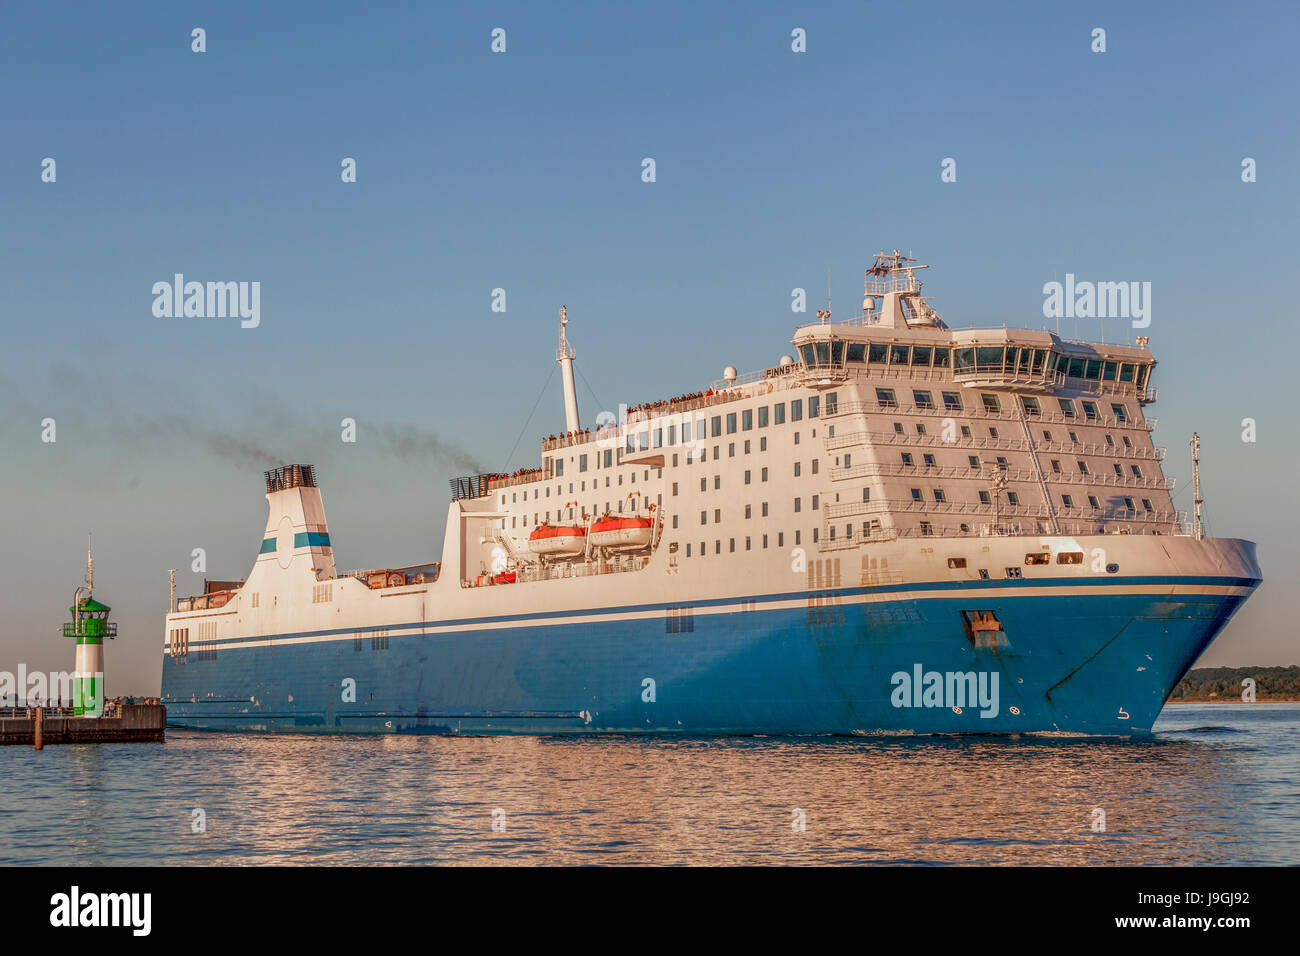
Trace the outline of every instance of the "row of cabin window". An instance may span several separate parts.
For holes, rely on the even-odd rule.
[[[959,430],[962,438],[972,438],[972,431],[970,425],[962,425]],[[894,433],[900,435],[906,434],[902,422],[893,422]],[[914,426],[918,435],[927,435],[926,424],[917,422]],[[1131,450],[1134,446],[1130,438],[1124,434],[1122,441],[1124,447]],[[1045,441],[1050,443],[1054,441],[1051,431],[1044,429],[1042,433]],[[1076,432],[1071,430],[1067,432],[1071,443],[1080,443]],[[999,430],[995,427],[989,427],[989,436],[995,439],[999,438]],[[1105,439],[1108,447],[1115,447],[1113,436],[1106,434]]]
[[[511,503],[518,503],[520,492],[511,493]],[[555,491],[557,496],[564,494],[563,485],[557,485]],[[574,483],[570,481],[569,485],[568,494],[576,494]],[[635,471],[629,473],[630,484],[636,484]],[[593,478],[592,483],[592,490],[600,487],[598,478]],[[539,498],[540,489],[534,488],[532,497],[535,501]],[[649,481],[649,468],[643,471],[643,481]],[[545,497],[551,497],[551,491],[549,485],[545,487]],[[604,487],[611,487],[611,479],[607,475]],[[619,485],[623,485],[623,474],[617,476]],[[528,490],[522,492],[524,501],[528,501]],[[657,477],[662,477],[662,468],[656,468]],[[586,483],[584,480],[581,484],[581,491],[586,492]],[[501,504],[505,505],[505,493],[501,494]]]
[[[911,501],[924,504],[925,498],[922,488],[910,488]],[[933,488],[932,492],[935,503],[947,503],[946,493],[940,488]],[[978,490],[978,497],[981,505],[992,505],[991,493],[986,490]],[[1019,495],[1016,491],[1006,491],[1007,504],[1017,506],[1021,503]],[[1137,512],[1133,497],[1122,496],[1126,511]],[[1062,506],[1066,508],[1075,508],[1073,496],[1069,494],[1062,494]],[[1101,510],[1098,498],[1094,495],[1088,494],[1089,507],[1095,510]],[[1141,498],[1142,510],[1149,512],[1155,511],[1150,499]],[[869,499],[864,493],[864,501]],[[796,498],[796,511],[798,510]]]
[[[584,511],[580,505],[555,510],[555,521],[576,520],[579,514],[601,514],[598,502],[593,502],[590,511]],[[623,513],[626,499],[616,502],[605,501],[604,512]],[[552,521],[552,512],[548,510],[544,512],[535,512],[532,516],[532,526],[536,525],[542,521]],[[528,513],[518,516],[511,516],[511,527],[529,527]],[[628,510],[635,513],[640,512],[643,503],[648,503],[641,500],[633,500]],[[662,506],[662,495],[656,495],[656,506]]]
[[[685,557],[690,557],[696,554],[702,557],[708,553],[707,542],[702,540],[699,544],[698,551],[694,553],[691,542],[686,543]],[[776,548],[784,548],[784,532],[776,532]],[[753,549],[753,541],[752,536],[745,536],[743,550],[748,551]],[[730,538],[728,542],[728,553],[734,553],[737,549],[737,538]],[[769,546],[769,534],[760,535],[761,548],[766,550]],[[714,554],[722,554],[722,539],[715,539]],[[794,530],[794,546],[801,545],[801,534],[800,530]],[[819,528],[812,528],[812,540],[815,544],[819,539]],[[879,522],[875,522],[875,527],[879,531]]]
[[[621,463],[622,450],[620,448],[617,459],[613,459],[613,450],[598,451],[595,457],[598,465],[603,455],[605,468]],[[695,450],[688,450],[686,457],[686,464],[709,460],[708,447],[700,449],[697,457]],[[584,454],[577,456],[580,473],[588,471],[588,455]],[[554,475],[563,477],[563,459],[556,457]],[[752,453],[752,440],[746,438],[743,443],[743,453],[747,455]],[[759,439],[759,452],[767,451],[767,437],[762,435]],[[728,457],[736,457],[736,442],[731,442],[728,446]],[[715,460],[721,457],[720,446],[714,445],[713,456]],[[679,455],[675,453],[672,459],[672,467],[679,467]],[[800,431],[794,433],[794,444],[800,444]],[[519,493],[515,492],[511,501],[517,502]],[[605,486],[610,487],[610,479],[606,476]],[[534,489],[533,498],[538,498],[538,490]],[[632,483],[635,483],[635,472],[632,472]],[[505,505],[505,496],[503,492],[501,502]],[[648,480],[649,474],[647,469],[644,476]],[[662,477],[662,469],[657,469],[658,473]],[[562,493],[557,485],[557,494]],[[570,493],[574,493],[571,482]],[[622,484],[621,475],[618,482]],[[549,486],[546,493],[549,497]],[[522,493],[527,496],[527,491]]]
[[[895,388],[876,388],[877,404],[882,409],[898,407]],[[945,410],[959,413],[963,411],[963,404],[959,392],[940,392]],[[913,390],[913,400],[916,408],[926,410],[935,409],[932,392],[924,390]],[[1041,416],[1042,410],[1038,399],[1032,396],[1019,396],[1026,415],[1033,417]],[[1002,410],[999,397],[995,394],[981,393],[981,399],[984,410],[989,413],[1000,414]],[[1084,421],[1096,421],[1099,417],[1097,402],[1081,399]],[[1064,417],[1069,418],[1077,417],[1073,398],[1057,398],[1058,404]],[[1124,423],[1130,421],[1125,403],[1111,403],[1111,411],[1117,422]]]
[[[626,437],[626,451],[632,452],[679,445],[754,429],[756,420],[758,428],[783,425],[787,422],[786,403],[782,402],[770,407],[766,405],[709,417],[697,417],[693,426],[689,421],[655,428],[642,428],[634,432],[630,430]],[[789,402],[789,422],[798,422],[804,419],[804,399],[794,399]],[[822,397],[814,395],[807,398],[807,418],[819,418],[823,412]],[[832,392],[825,395],[825,414],[834,414],[837,410],[837,393]]]
[[[926,469],[937,468],[936,455],[923,452],[923,464]],[[905,467],[915,467],[914,455],[904,451],[901,455],[901,464]],[[980,470],[981,462],[978,456],[971,454],[968,458],[969,468],[976,471]],[[1079,458],[1076,463],[1079,474],[1091,475],[1087,462]],[[1060,459],[1050,459],[1050,466],[1054,474],[1063,474]],[[996,463],[1000,470],[1006,470],[1010,467],[1006,456],[996,456]],[[1130,464],[1130,469],[1133,477],[1140,479],[1144,477],[1138,464]],[[1112,463],[1116,476],[1123,477],[1123,468],[1119,462]],[[844,455],[846,468],[851,460],[849,455]],[[814,461],[814,474],[817,466]],[[799,473],[797,465],[795,475]]]
[[[982,346],[956,348],[828,341],[807,343],[798,348],[806,365],[813,367],[842,367],[845,362],[885,366],[902,366],[944,369],[951,368],[958,373],[980,370],[990,370],[1039,376],[1046,368],[1069,377],[1092,381],[1132,383],[1144,388],[1151,363],[1135,363],[1073,357],[1044,348],[1008,346]]]

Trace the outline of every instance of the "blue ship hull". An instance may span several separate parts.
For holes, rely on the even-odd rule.
[[[163,689],[170,725],[207,730],[312,733],[557,734],[882,734],[1061,733],[1128,735],[1148,733],[1171,691],[1259,581],[1233,577],[1112,578],[1077,595],[1046,594],[1027,579],[1007,598],[1008,581],[972,583],[959,599],[947,596],[888,598],[889,587],[820,592],[802,608],[776,607],[786,595],[755,595],[752,610],[710,614],[708,602],[695,604],[693,617],[548,624],[544,616],[494,621],[494,628],[425,635],[420,624],[391,628],[385,641],[344,639],[337,632],[272,636],[268,646],[216,647],[215,652],[164,658]],[[1004,629],[990,642],[963,626],[962,611],[974,605],[993,610]],[[1174,593],[1192,583],[1232,593]],[[1003,594],[980,599],[979,592],[995,588]]]

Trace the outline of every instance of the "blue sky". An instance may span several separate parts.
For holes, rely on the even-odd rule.
[[[538,437],[563,426],[557,374],[524,426],[554,367],[555,309],[568,304],[584,414],[703,387],[727,366],[763,368],[789,349],[791,288],[807,288],[810,309],[822,307],[827,281],[838,314],[859,307],[862,271],[878,248],[902,247],[931,264],[926,288],[948,323],[1042,327],[1042,283],[1063,278],[1151,281],[1159,444],[1167,445],[1180,508],[1191,508],[1187,438],[1199,429],[1211,532],[1258,540],[1267,582],[1202,663],[1297,663],[1289,591],[1297,565],[1295,376],[1293,294],[1298,232],[1296,10],[1292,5],[1146,4],[616,4],[54,4],[0,7],[0,444],[2,668],[69,669],[73,649],[54,633],[81,575],[86,530],[96,532],[97,593],[113,606],[123,634],[109,649],[109,692],[156,692],[167,568],[177,567],[180,593],[197,590],[190,550],[206,549],[209,578],[245,575],[266,516],[259,473],[266,458],[317,461],[341,568],[409,564],[439,556],[448,479],[470,462],[503,471],[536,461]],[[191,279],[261,281],[261,326],[243,330],[236,319],[156,319],[151,288],[179,271]],[[1118,321],[1062,320],[1067,337],[1125,339],[1135,333]],[[357,445],[338,442],[342,417],[359,421]],[[358,182],[340,182],[342,158],[356,158]],[[57,443],[39,441],[43,418],[57,420]],[[489,52],[494,27],[506,29],[507,53]],[[939,182],[944,157],[957,160],[957,182]],[[1242,158],[1257,160],[1258,182],[1241,182]],[[1090,52],[1092,28],[1106,29],[1107,52]],[[191,52],[192,28],[206,29],[207,53]],[[1257,419],[1258,442],[1240,441],[1245,417]],[[791,52],[793,28],[807,30],[807,53]],[[641,182],[642,158],[655,158],[657,182]],[[57,182],[40,181],[44,157],[56,159]],[[495,287],[506,289],[507,312],[489,310]]]

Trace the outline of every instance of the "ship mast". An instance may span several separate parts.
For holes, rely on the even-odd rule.
[[[1194,475],[1195,536],[1199,540],[1203,539],[1202,507],[1204,502],[1201,493],[1199,466],[1199,449],[1200,445],[1199,434],[1195,432],[1191,441]]]
[[[580,428],[573,364],[577,354],[568,343],[566,335],[567,315],[567,308],[562,306],[559,311],[560,322],[559,331],[559,344],[556,355],[562,370],[565,409],[566,431],[577,432]]]

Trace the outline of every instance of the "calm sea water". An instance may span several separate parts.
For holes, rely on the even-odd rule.
[[[1300,864],[1300,704],[1170,705],[1160,719],[1154,739],[1139,742],[1028,738],[725,739],[342,737],[213,735],[173,731],[162,745],[90,745],[0,749],[0,864],[65,864],[746,864],[978,863],[990,864]],[[206,832],[193,832],[194,809],[205,814]],[[1105,813],[1105,832],[1093,832],[1098,807]],[[807,829],[795,831],[799,810]]]

